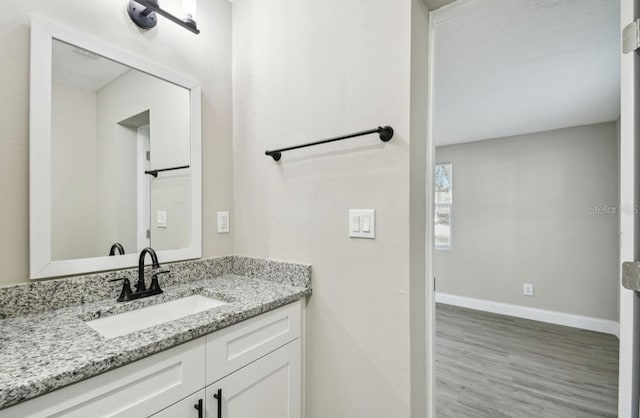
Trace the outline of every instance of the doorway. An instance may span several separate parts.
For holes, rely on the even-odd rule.
[[[619,278],[618,274],[620,93],[619,38],[620,5],[615,1],[536,1],[460,0],[431,13],[431,137],[435,145],[436,173],[434,274],[436,278],[436,390],[437,416],[569,416],[562,411],[579,411],[581,416],[616,416],[617,404],[619,308]],[[559,369],[575,385],[544,375],[545,367],[552,376]],[[590,370],[575,362],[582,356],[585,363],[598,365]],[[447,365],[449,376],[439,374],[439,365]],[[473,383],[474,367],[483,379]],[[583,356],[579,347],[588,347]],[[578,376],[576,370],[589,371]]]

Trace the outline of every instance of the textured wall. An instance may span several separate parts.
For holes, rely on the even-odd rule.
[[[95,92],[90,92],[57,84],[52,84],[52,133],[51,137],[52,149],[51,183],[52,191],[52,260],[95,256],[99,250],[96,235],[96,98]],[[78,153],[87,157],[69,160],[69,155],[78,155]]]
[[[235,253],[312,263],[314,295],[309,299],[307,325],[306,418],[408,417],[410,413],[410,273],[409,269],[410,91],[411,2],[394,0],[321,1],[303,0],[240,0],[233,2],[234,88],[234,208],[240,223],[235,230]],[[284,153],[280,164],[264,156],[265,150],[384,125],[391,124],[397,132],[393,140],[384,145],[374,136]],[[348,209],[376,209],[376,240],[348,239]]]
[[[138,54],[144,54],[144,58],[199,80],[203,94],[203,256],[208,257],[233,253],[233,235],[216,235],[215,211],[232,209],[232,165],[231,60],[231,5],[225,0],[198,1],[198,23],[202,33],[197,36],[160,17],[158,27],[148,32],[141,31],[129,20],[125,7],[127,2],[70,0],[3,0],[0,4],[0,78],[0,189],[2,196],[0,203],[0,283],[6,283],[26,281],[28,276],[29,241],[28,171],[29,71],[29,35],[31,15],[38,16],[86,33],[106,41],[119,48]],[[163,7],[175,7],[177,0],[165,0]]]
[[[612,122],[436,148],[437,162],[453,162],[453,250],[435,250],[435,265],[438,292],[617,321],[618,261],[618,217],[616,213],[618,201],[618,167],[616,122]],[[523,296],[523,283],[533,283],[535,287],[534,297]]]

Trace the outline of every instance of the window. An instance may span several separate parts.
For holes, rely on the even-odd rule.
[[[435,183],[434,187],[435,191],[435,209],[434,213],[435,237],[435,248],[438,249],[450,250],[452,248],[451,243],[452,191],[452,163],[436,164],[435,171]]]

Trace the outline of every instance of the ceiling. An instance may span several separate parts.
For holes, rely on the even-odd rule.
[[[129,67],[72,45],[54,39],[52,50],[52,81],[55,83],[84,90],[96,92],[109,83],[131,69]]]
[[[455,0],[424,0],[425,4],[426,4],[428,9],[430,10],[434,10],[453,2]]]
[[[488,139],[616,120],[620,113],[620,76],[619,53],[620,47],[619,0],[459,0],[434,12],[434,70],[433,127],[436,146]]]

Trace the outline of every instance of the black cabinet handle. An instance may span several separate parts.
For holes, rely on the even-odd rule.
[[[222,418],[222,389],[218,389],[217,393],[212,396],[216,399],[217,399],[217,418]]]
[[[197,404],[194,405],[194,407],[198,412],[198,418],[203,418],[203,399],[199,399]]]

